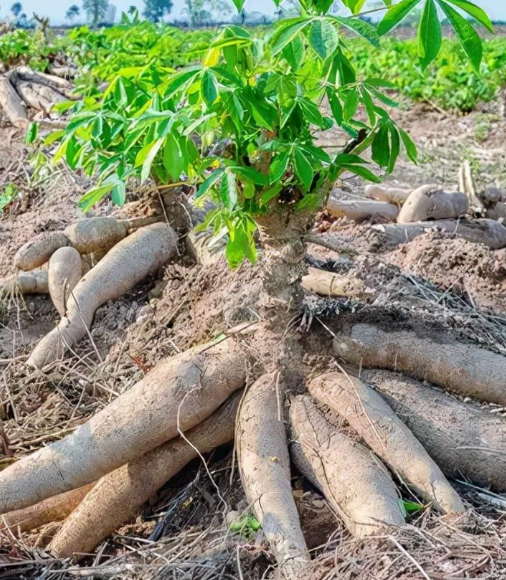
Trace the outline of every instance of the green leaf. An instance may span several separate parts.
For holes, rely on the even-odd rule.
[[[273,55],[275,55],[282,51],[290,42],[292,42],[309,23],[311,19],[305,18],[298,18],[288,21],[282,22],[277,28],[271,39],[271,47]]]
[[[306,191],[310,189],[314,178],[314,172],[310,162],[304,154],[300,149],[295,149],[294,154],[294,163],[295,173],[302,183]]]
[[[217,182],[223,173],[224,169],[217,170],[202,183],[197,192],[196,197],[197,199],[205,195],[208,190]]]
[[[343,107],[339,99],[335,93],[331,88],[327,88],[327,96],[332,113],[334,118],[338,125],[341,125],[343,122]]]
[[[298,103],[302,110],[305,116],[309,122],[320,127],[324,126],[324,120],[320,110],[317,105],[310,100],[305,98],[300,98]]]
[[[165,169],[170,176],[174,181],[178,181],[185,168],[185,159],[178,140],[170,133],[166,138],[163,157],[163,161]]]
[[[126,184],[122,181],[118,181],[114,187],[111,193],[111,198],[114,204],[119,206],[123,206],[126,200]]]
[[[380,47],[379,36],[376,27],[362,19],[350,17],[340,17],[338,16],[333,18],[343,26],[355,32],[367,40],[373,45],[377,47]]]
[[[89,191],[80,199],[78,204],[80,208],[83,212],[87,212],[97,203],[107,195],[115,187],[115,183],[111,183],[113,182],[94,188]]]
[[[220,191],[220,197],[223,204],[229,211],[233,210],[237,204],[238,199],[237,194],[237,184],[235,175],[230,171],[226,171],[223,173]]]
[[[399,132],[405,149],[409,159],[416,164],[418,160],[418,152],[415,144],[411,138],[405,130],[399,128]]]
[[[483,54],[483,49],[482,42],[480,37],[468,21],[464,18],[452,7],[442,0],[438,0],[438,3],[450,22],[462,46],[475,70],[479,71],[480,66]]]
[[[231,166],[230,170],[239,175],[249,180],[255,184],[264,186],[268,185],[269,181],[268,177],[253,168],[249,167],[241,166]]]
[[[361,10],[365,3],[365,0],[342,0],[344,5],[351,10],[353,14],[358,14]]]
[[[339,38],[337,30],[327,19],[317,19],[312,24],[309,35],[309,42],[314,51],[324,60],[333,55],[339,43]]]
[[[36,141],[36,140],[38,136],[38,124],[34,122],[31,122],[29,126],[25,139],[26,144],[30,144]]]
[[[341,165],[340,167],[345,170],[347,170],[369,181],[376,183],[381,183],[382,180],[366,167],[355,165]]]
[[[239,12],[241,11],[244,5],[245,1],[246,0],[232,0],[234,4],[238,11]]]
[[[387,167],[387,171],[389,174],[393,172],[396,163],[400,153],[400,139],[399,132],[396,126],[392,123],[389,128],[390,142],[390,157],[389,162]]]
[[[442,39],[441,26],[438,15],[436,5],[434,0],[427,0],[419,23],[418,38],[418,51],[421,61],[422,69],[424,69],[435,59],[439,52],[442,44]]]
[[[201,84],[201,93],[203,99],[209,107],[214,103],[218,96],[218,86],[216,78],[214,74],[210,69],[206,69],[203,74]]]
[[[399,24],[417,5],[422,0],[403,0],[390,8],[386,13],[382,21],[379,23],[377,31],[380,36],[383,36]]]
[[[345,99],[343,112],[344,120],[349,121],[355,114],[357,110],[359,102],[359,92],[355,89],[351,89],[347,94]]]
[[[485,26],[490,32],[494,33],[493,24],[489,17],[484,10],[473,3],[467,0],[446,0],[466,12],[476,20]]]
[[[370,125],[373,126],[376,120],[376,115],[375,106],[370,94],[363,85],[360,90],[362,98],[362,101],[366,110]]]
[[[372,159],[381,167],[385,167],[389,164],[391,153],[388,127],[383,124],[380,127],[373,140],[371,149],[372,155]]]
[[[271,183],[275,183],[281,180],[284,176],[287,170],[290,156],[289,157],[289,152],[284,152],[276,156],[272,162],[270,168],[270,179]]]
[[[136,158],[136,166],[139,166],[142,162],[141,177],[141,183],[144,183],[148,178],[150,174],[152,165],[156,156],[162,145],[164,140],[161,138],[150,143],[140,151]]]

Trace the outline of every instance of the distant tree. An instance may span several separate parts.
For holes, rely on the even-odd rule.
[[[103,19],[106,13],[109,4],[109,0],[83,0],[82,8],[86,12],[94,27]]]
[[[135,14],[136,10],[137,12],[137,7],[133,5],[130,5],[128,9],[127,13],[131,15]]]
[[[80,9],[76,4],[72,4],[69,8],[66,13],[66,19],[70,21],[71,22],[80,15]]]
[[[19,2],[15,2],[11,7],[11,11],[14,16],[17,22],[19,16],[21,13],[23,9],[22,4]]]
[[[230,13],[230,4],[224,0],[185,0],[185,5],[184,12],[188,15],[191,26],[199,25],[204,23],[211,22],[213,18],[213,13],[220,13],[220,19],[222,19],[224,15]]]
[[[147,19],[154,22],[158,22],[162,19],[165,14],[169,14],[173,6],[172,0],[144,0],[145,6],[143,14]]]

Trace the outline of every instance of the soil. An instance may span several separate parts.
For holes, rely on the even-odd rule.
[[[212,266],[201,267],[184,257],[143,282],[129,294],[98,309],[90,338],[83,340],[66,360],[46,374],[28,370],[23,364],[34,345],[57,322],[57,314],[46,295],[5,300],[0,306],[0,417],[6,437],[0,443],[0,470],[20,457],[66,434],[133,384],[163,358],[215,337],[240,324],[258,321],[259,269],[247,264],[231,271],[223,260]],[[416,319],[421,324],[450,330],[464,340],[478,342],[505,355],[506,349],[506,266],[504,253],[438,233],[428,233],[392,251],[380,246],[369,224],[357,224],[321,215],[315,228],[339,243],[340,252],[310,244],[309,261],[336,272],[352,268],[364,278],[371,298],[358,305],[340,300],[306,296],[302,320],[314,333],[303,338],[308,344],[307,364],[316,372],[333,364],[328,356],[331,337],[328,331],[345,314],[357,310],[363,316],[386,320]],[[262,532],[230,525],[248,511],[234,464],[230,445],[207,457],[210,470],[230,510],[226,516],[201,461],[194,462],[160,491],[132,524],[123,528],[83,562],[91,578],[147,578],[242,578],[249,580],[272,577],[272,561]],[[294,472],[295,497],[301,512],[304,531],[314,555],[311,579],[395,579],[506,578],[506,566],[504,510],[483,499],[483,491],[461,483],[458,488],[471,510],[470,521],[464,526],[447,522],[427,511],[413,513],[410,528],[364,544],[354,541],[341,523],[335,520],[322,496],[299,474]],[[421,164],[416,167],[402,160],[389,182],[414,186],[435,181],[451,189],[457,186],[458,169],[463,159],[471,159],[479,188],[505,181],[506,122],[492,107],[465,117],[453,117],[435,110],[404,104],[395,115],[421,145]],[[0,278],[13,273],[12,258],[19,247],[38,232],[58,230],[82,216],[76,202],[88,186],[85,180],[60,169],[37,184],[28,169],[28,151],[11,129],[0,129],[0,183],[16,183],[23,195],[0,217]],[[54,525],[19,539],[0,532],[0,579],[45,577],[60,580],[81,577],[84,570],[52,559],[42,550]],[[346,175],[334,193],[344,198],[362,196],[364,183]],[[119,212],[103,201],[91,215],[135,215],[135,203]],[[491,129],[483,139],[483,115],[492,115]]]

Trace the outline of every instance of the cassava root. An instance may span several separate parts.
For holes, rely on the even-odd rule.
[[[60,315],[65,317],[67,301],[73,290],[81,278],[82,272],[81,256],[75,248],[69,247],[65,247],[57,250],[51,257],[49,261],[48,276],[48,283],[49,293],[55,307]]]
[[[282,415],[283,402],[277,400],[276,373],[262,375],[247,391],[239,411],[236,432],[236,442],[240,474],[246,497],[260,523],[282,573],[287,577],[295,577],[309,560],[306,544],[301,529],[297,510],[293,497],[290,478],[290,465],[285,428]]]
[[[200,346],[160,363],[140,381],[71,434],[59,441],[23,458],[0,473],[0,513],[27,507],[54,495],[91,483],[113,470],[177,436],[179,428],[184,432],[199,424],[213,412],[234,392],[244,385],[246,377],[246,359],[231,338],[213,346]]]
[[[506,358],[500,355],[474,345],[459,343],[447,333],[432,333],[430,337],[418,334],[413,330],[395,330],[387,331],[377,326],[363,323],[357,323],[333,340],[334,352],[348,363],[367,368],[379,368],[405,372],[418,379],[425,380],[451,391],[483,401],[506,405],[506,385],[503,380],[506,375]]]
[[[357,221],[364,221],[370,219],[380,219],[384,221],[395,221],[398,215],[399,211],[398,207],[393,204],[381,201],[361,200],[339,200],[331,197],[327,203],[327,208],[332,215],[336,217],[345,217]]]
[[[384,532],[388,526],[401,527],[405,522],[400,506],[396,487],[385,467],[381,465],[379,460],[375,459],[367,448],[351,439],[328,420],[316,407],[309,396],[300,396],[291,401],[290,418],[292,441],[290,447],[292,457],[299,470],[324,494],[335,512],[339,514],[352,534],[359,538]]]
[[[86,495],[92,488],[94,484],[90,484],[55,496],[29,507],[8,513],[0,517],[0,529],[7,528],[16,535],[20,532],[30,531],[36,529],[45,524],[62,521],[76,508]]]
[[[335,372],[319,376],[309,383],[309,391],[314,398],[329,406],[332,410],[341,415],[378,456],[386,463],[423,498],[444,514],[464,512],[464,507],[458,495],[448,482],[440,469],[430,457],[421,444],[381,397],[373,390],[358,379],[342,373]]]
[[[148,275],[154,272],[176,255],[177,249],[177,241],[175,232],[166,224],[158,223],[138,230],[119,243],[93,268],[85,275],[75,287],[66,305],[66,315],[57,327],[42,339],[31,354],[27,364],[33,367],[40,369],[62,358],[66,349],[71,347],[88,333],[91,326],[96,309],[107,301],[120,297]]]
[[[381,370],[364,370],[361,375],[363,381],[373,386],[417,438],[447,476],[453,478],[466,477],[478,485],[487,487],[491,486],[500,491],[506,491],[506,458],[504,451],[506,444],[506,419],[491,413],[477,404],[470,402],[465,403],[437,388],[426,385],[393,372]]]
[[[169,480],[194,458],[232,440],[234,436],[235,418],[242,392],[234,394],[217,410],[202,423],[186,433],[184,438],[178,437],[165,443],[133,461],[108,474],[98,481],[91,491],[64,523],[49,545],[49,550],[58,558],[77,557],[81,554],[90,553],[104,539],[124,524],[135,518],[141,506]]]
[[[21,272],[12,275],[0,281],[0,297],[11,295],[13,295],[18,292],[23,295],[34,294],[46,294],[49,292],[48,281],[48,270],[35,270],[30,272]]]
[[[424,185],[414,190],[409,196],[405,202],[397,218],[397,223],[404,223],[423,222],[429,220],[439,220],[451,218],[456,218],[465,215],[468,210],[468,200],[465,194],[456,192],[447,192],[434,185]]]

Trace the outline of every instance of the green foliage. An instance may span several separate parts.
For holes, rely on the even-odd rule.
[[[182,181],[195,187],[197,201],[210,197],[215,206],[201,227],[212,228],[216,237],[228,233],[227,258],[232,266],[257,259],[254,238],[258,221],[274,213],[280,217],[293,212],[316,212],[324,203],[337,177],[345,171],[378,183],[377,172],[391,173],[402,152],[416,162],[416,148],[406,132],[396,125],[385,108],[397,105],[386,92],[393,86],[383,77],[388,68],[382,66],[376,74],[361,74],[360,46],[348,38],[349,30],[363,38],[367,60],[379,44],[379,35],[388,32],[420,4],[420,0],[404,0],[390,7],[378,28],[355,17],[329,16],[331,0],[300,0],[301,16],[280,21],[268,35],[254,34],[240,26],[227,26],[207,41],[205,54],[200,62],[181,67],[182,47],[169,53],[166,49],[179,41],[178,32],[124,16],[123,24],[107,33],[95,34],[84,28],[71,37],[77,47],[82,42],[90,79],[107,80],[107,88],[101,92],[96,83],[83,88],[83,100],[59,106],[73,113],[67,128],[47,136],[43,145],[54,148],[53,161],[65,160],[71,168],[97,178],[97,186],[82,198],[81,207],[86,210],[109,194],[115,203],[124,204],[128,179],[166,184]],[[426,0],[411,65],[419,59],[423,68],[438,58],[441,36],[436,4],[453,17],[452,8],[444,0]],[[459,16],[452,21],[464,51],[475,68],[481,64],[481,46]],[[351,142],[344,151],[331,155],[317,143],[317,134],[334,126],[347,133]],[[447,0],[486,23],[485,17],[465,0]],[[364,2],[349,0],[348,5],[357,14]],[[367,162],[360,154],[370,147],[373,165]],[[197,39],[185,33],[185,41],[194,49]],[[235,1],[236,7],[242,9],[242,1]]]
[[[240,535],[246,539],[250,539],[254,537],[257,532],[261,529],[261,525],[259,521],[253,516],[243,515],[230,525],[230,529],[231,531]]]
[[[19,193],[19,188],[14,184],[8,184],[0,194],[0,213],[14,201],[18,197]]]
[[[99,23],[104,17],[106,13],[109,2],[108,0],[83,0],[82,6],[84,11],[85,11],[95,27]]]
[[[38,31],[33,32],[20,29],[13,30],[13,32],[0,36],[0,62],[9,67],[21,64],[26,64],[35,69],[43,71],[47,68],[49,61],[67,48],[68,40],[66,37],[59,37],[50,42],[46,40],[42,32]]]

